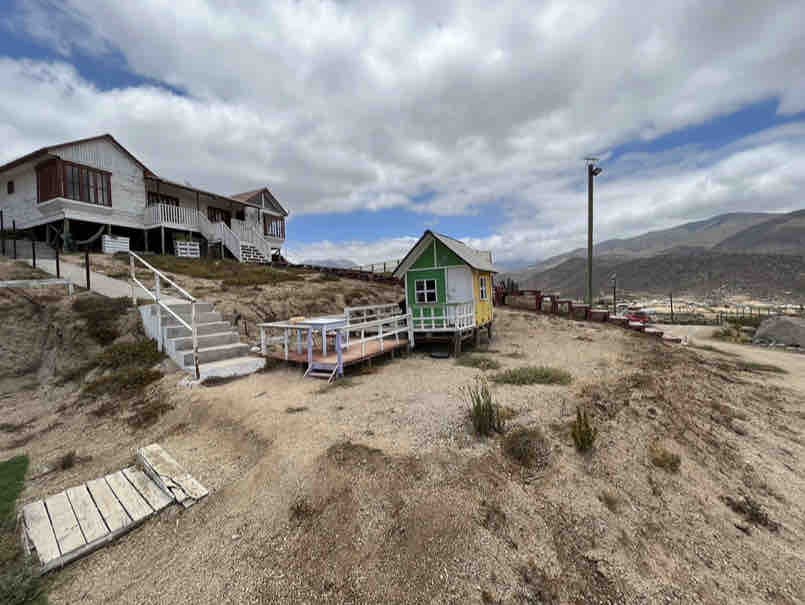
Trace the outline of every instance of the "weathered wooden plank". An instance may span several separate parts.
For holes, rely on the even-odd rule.
[[[109,533],[109,531],[88,490],[85,484],[67,490],[67,494],[86,541],[89,543],[101,538]]]
[[[66,554],[82,546],[86,543],[78,521],[65,491],[61,492],[44,500],[61,553]]]
[[[153,481],[144,473],[139,469],[135,467],[129,467],[123,470],[124,475],[141,495],[155,511],[161,510],[172,503],[173,499],[167,494]]]
[[[88,482],[87,487],[110,532],[116,532],[121,529],[132,523],[131,519],[116,497],[104,478],[100,478]]]
[[[161,487],[173,495],[179,503],[185,504],[185,498],[181,497],[185,495],[195,500],[205,497],[210,492],[182,467],[158,444],[152,444],[138,450],[138,457],[142,463],[146,473]]]
[[[39,559],[42,564],[46,564],[59,558],[60,552],[56,538],[43,501],[39,500],[23,506],[23,517],[27,534],[35,549]]]
[[[121,471],[106,476],[106,481],[130,517],[134,522],[138,522],[150,516],[154,511],[126,478]]]

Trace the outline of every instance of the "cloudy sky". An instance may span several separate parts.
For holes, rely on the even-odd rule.
[[[499,2],[283,1],[139,0],[133,3],[98,0],[0,0],[0,163],[46,145],[109,131],[158,174],[225,194],[268,185],[292,214],[287,245],[293,259],[349,258],[362,263],[398,258],[427,227],[493,250],[498,263],[524,264],[584,244],[586,223],[585,155],[599,155],[604,172],[597,180],[596,240],[632,235],[730,211],[783,211],[805,208],[805,3],[767,0]]]

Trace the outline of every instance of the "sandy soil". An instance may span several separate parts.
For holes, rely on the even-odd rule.
[[[421,353],[383,363],[330,387],[283,367],[216,387],[183,388],[176,373],[166,376],[160,384],[176,406],[149,429],[136,429],[126,425],[123,414],[96,418],[79,405],[60,410],[59,397],[44,395],[45,386],[21,398],[12,392],[0,400],[0,415],[31,423],[16,434],[0,433],[2,456],[28,451],[34,467],[22,498],[27,501],[130,463],[135,447],[158,440],[213,492],[193,509],[161,515],[115,543],[53,575],[52,603],[797,603],[805,600],[805,439],[804,390],[789,377],[738,370],[731,357],[661,343],[617,328],[499,309],[496,336],[485,354],[509,368],[527,365],[563,366],[574,375],[571,386],[491,386],[496,401],[515,411],[508,424],[541,427],[551,448],[547,468],[525,469],[503,455],[500,438],[479,439],[472,435],[459,390],[482,372]],[[575,450],[568,431],[577,405],[587,406],[600,433],[593,452],[583,456]],[[775,531],[751,523],[725,505],[723,497],[752,496],[780,527]],[[682,458],[678,474],[653,465],[648,452],[658,444]],[[82,460],[68,471],[46,471],[58,455],[75,448]]]

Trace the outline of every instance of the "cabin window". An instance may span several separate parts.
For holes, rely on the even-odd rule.
[[[13,194],[15,189],[14,186],[14,181],[10,179],[7,183],[7,194],[9,195]]]
[[[285,225],[283,217],[277,217],[267,214],[263,214],[263,229],[264,235],[282,239],[285,239]]]
[[[488,300],[488,281],[486,276],[481,276],[479,279],[480,300],[484,301]]]
[[[415,281],[415,294],[417,303],[437,303],[437,287],[435,279],[423,279]]]
[[[152,206],[158,204],[168,205],[177,207],[180,205],[177,197],[167,195],[152,191],[148,193],[147,205]]]
[[[103,206],[111,206],[111,193],[110,174],[93,168],[59,160],[52,160],[37,166],[37,176],[38,202],[43,202],[58,197],[63,197],[75,200]]]

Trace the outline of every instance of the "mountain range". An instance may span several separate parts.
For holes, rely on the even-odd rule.
[[[651,231],[636,237],[606,240],[594,246],[594,290],[596,294],[609,290],[610,276],[616,273],[619,287],[638,293],[665,293],[672,291],[697,295],[707,295],[717,291],[768,298],[805,298],[805,209],[785,214],[761,213],[729,213],[663,230]],[[526,269],[500,275],[502,279],[510,278],[518,282],[521,288],[534,288],[558,292],[571,297],[581,297],[585,291],[586,249],[579,248],[547,259]]]

